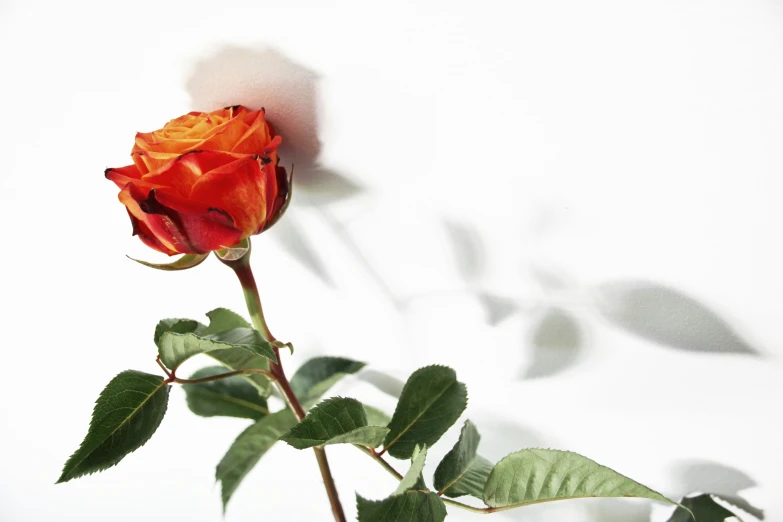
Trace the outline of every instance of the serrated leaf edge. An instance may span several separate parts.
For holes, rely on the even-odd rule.
[[[453,368],[443,365],[431,365],[420,368],[413,372],[414,374],[429,368],[442,368],[450,370],[454,375],[454,382],[448,386],[430,402],[406,427],[388,444],[384,444],[384,452],[387,452],[389,448],[393,446],[404,434],[408,432],[411,428],[425,412],[429,411],[433,404],[454,385],[460,385],[465,389],[466,401],[466,405],[463,411],[467,406],[468,397],[467,396],[467,389],[464,383],[457,381],[456,372]],[[412,373],[401,392],[400,397],[405,396],[405,389],[413,376]],[[392,422],[394,419],[394,413],[392,416]]]
[[[113,436],[115,432],[128,422],[129,419],[134,416],[139,409],[140,409],[161,389],[169,385],[165,380],[162,380],[160,384],[143,400],[138,407],[134,408],[132,412],[105,438],[97,445],[99,446],[105,442],[107,438]],[[84,473],[68,478],[64,479],[66,473],[64,469],[59,479],[55,484],[63,483],[82,476],[93,474],[101,470]],[[72,466],[71,465],[71,470],[75,469],[80,464],[88,457],[84,457]],[[164,416],[168,406],[168,400],[166,403],[163,413]],[[119,372],[112,380],[116,379],[120,375],[126,372]],[[81,445],[74,453],[74,456],[81,449]],[[138,448],[142,447],[149,439],[146,440]],[[105,469],[115,466],[118,463],[115,463]],[[89,433],[89,427],[88,433],[85,437],[85,441]],[[100,397],[96,401],[96,406]],[[129,455],[132,451],[128,453]]]
[[[673,505],[681,507],[690,513],[692,517],[695,521],[695,517],[690,509],[670,499],[664,495],[627,476],[620,473],[587,457],[572,451],[549,448],[525,448],[511,453],[507,455],[493,466],[490,476],[497,466],[507,459],[519,452],[529,450],[537,450],[554,451],[564,453],[571,453],[591,461],[600,466],[606,468],[620,476],[642,486],[647,489],[659,495],[668,502]],[[493,512],[509,510],[515,508],[551,502],[570,500],[593,498],[646,498],[649,500],[657,500],[644,497],[640,497],[633,495],[624,495],[616,497],[590,496],[581,496],[565,497],[553,499],[538,500],[514,504],[507,506],[491,506]],[[486,500],[486,483],[485,486],[485,499],[481,499],[489,506]]]

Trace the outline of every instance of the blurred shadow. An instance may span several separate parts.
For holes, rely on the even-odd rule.
[[[534,329],[532,337],[532,361],[524,373],[523,378],[531,379],[553,375],[562,371],[575,363],[578,358],[584,343],[584,335],[578,319],[571,313],[559,308],[550,308],[543,315]]]
[[[290,170],[295,164],[293,208],[306,204],[319,206],[353,196],[362,190],[358,184],[342,175],[319,164],[318,157],[321,151],[321,142],[318,135],[318,74],[286,57],[276,50],[269,48],[252,49],[233,46],[228,46],[195,63],[186,84],[194,110],[209,111],[232,105],[241,104],[254,109],[265,108],[268,120],[284,139],[280,149],[281,164]],[[292,224],[289,216],[277,225],[290,228],[283,234],[274,234],[286,250],[327,283],[329,279],[323,263],[299,228]]]
[[[704,305],[674,289],[659,284],[643,281],[625,281],[603,284],[597,288],[594,296],[597,308],[602,315],[613,324],[629,332],[660,344],[685,351],[751,355],[759,355],[757,351],[736,333],[731,326]]]
[[[476,281],[484,271],[485,265],[485,254],[481,239],[476,229],[466,224],[460,223],[450,220],[444,220],[444,227],[451,247],[453,252],[457,269],[461,277],[467,282],[472,283]]]
[[[591,520],[595,522],[650,522],[652,514],[652,507],[649,502],[645,500],[605,499],[599,501],[586,506]]]
[[[317,73],[289,59],[275,49],[267,48],[254,49],[230,46],[218,50],[215,54],[196,63],[186,85],[195,110],[209,111],[222,107],[240,104],[256,109],[266,107],[268,119],[283,138],[283,143],[280,148],[281,161],[287,167],[291,164],[295,165],[295,182],[298,189],[303,190],[316,203],[350,197],[361,190],[358,184],[318,163],[321,146],[319,137]]]
[[[305,231],[298,225],[295,214],[287,216],[276,223],[274,228],[269,231],[270,236],[276,238],[280,244],[282,249],[288,253],[321,279],[326,284],[333,286],[333,282],[323,262],[318,254],[307,238]]]
[[[486,254],[480,235],[475,228],[465,223],[459,223],[453,220],[445,219],[443,223],[447,239],[454,256],[456,268],[458,273],[469,289],[476,297],[483,308],[486,322],[493,327],[517,311],[520,306],[512,299],[486,291],[480,288],[479,281],[486,268]]]
[[[470,417],[477,427],[481,435],[481,441],[479,449],[479,453],[491,461],[496,462],[513,452],[528,448],[548,448],[557,446],[557,442],[551,437],[544,437],[533,429],[508,420],[495,414],[480,410],[471,412]]]
[[[400,395],[404,386],[404,382],[394,377],[372,369],[364,369],[363,371],[356,375],[356,378],[374,386],[380,391],[394,398],[399,398]]]
[[[694,460],[678,462],[672,471],[675,476],[681,496],[697,491],[707,492],[745,511],[759,520],[764,520],[764,511],[750,503],[740,495],[740,491],[757,486],[757,482],[745,473],[735,468],[711,461]]]
[[[495,326],[499,324],[505,319],[517,312],[520,308],[517,302],[510,298],[483,291],[479,291],[476,296],[484,308],[486,321],[490,326]]]
[[[568,278],[562,271],[557,271],[550,267],[545,268],[540,266],[531,266],[531,274],[536,281],[544,290],[551,291],[558,291],[574,287],[575,283]]]

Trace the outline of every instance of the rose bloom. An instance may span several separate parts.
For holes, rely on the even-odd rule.
[[[264,110],[252,111],[242,106],[235,106],[207,113],[193,112],[170,121],[162,129],[149,133],[138,133],[131,154],[134,163],[125,167],[107,169],[104,175],[121,189],[119,199],[126,207],[133,226],[133,232],[147,245],[166,254],[202,254],[234,245],[250,235],[258,234],[271,226],[284,211],[288,201],[290,181],[284,168],[278,166],[277,148],[282,141],[264,117]]]

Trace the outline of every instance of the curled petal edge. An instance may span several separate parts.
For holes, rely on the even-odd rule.
[[[284,168],[278,168],[278,173],[282,172],[283,176],[278,176],[278,180],[279,188],[279,193],[284,194],[282,198],[278,197],[274,203],[270,213],[271,215],[270,219],[264,223],[258,233],[266,231],[276,224],[286,211],[290,203],[293,189],[293,183],[294,167],[292,164],[291,172],[287,176]]]

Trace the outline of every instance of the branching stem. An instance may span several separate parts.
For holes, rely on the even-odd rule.
[[[234,270],[241,284],[248,310],[254,326],[270,344],[276,340],[267,325],[264,317],[260,298],[256,283],[249,262],[250,250],[244,256],[237,260],[229,261],[221,259],[222,262]],[[272,346],[278,362],[270,362],[270,373],[286,403],[297,419],[301,421],[307,414],[292,389],[284,371],[278,347]],[[324,448],[315,446],[314,450],[330,503],[335,522],[346,522],[346,520]]]
[[[383,458],[383,451],[378,452],[373,449],[358,445],[354,445],[359,449],[371,457],[387,471],[398,480],[402,480],[403,475],[396,470],[390,463]],[[481,514],[489,514],[503,510],[507,508],[476,507],[446,498],[442,498],[444,503],[471,512]]]

